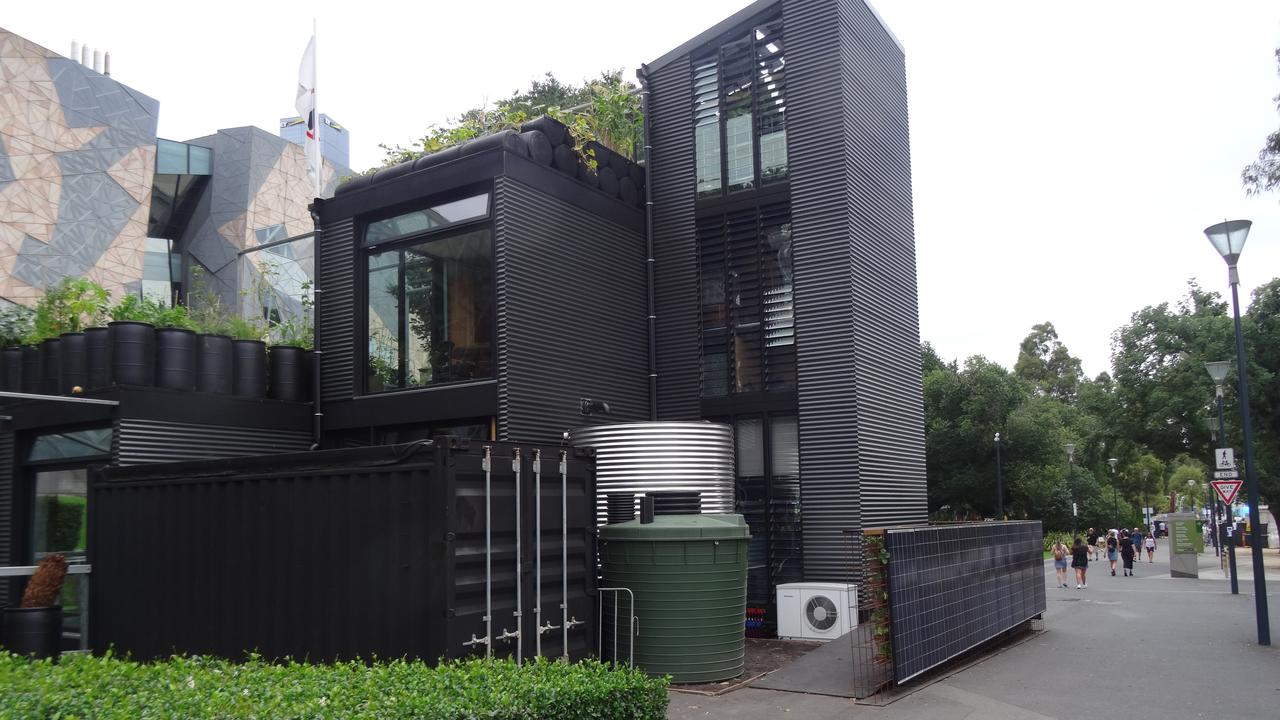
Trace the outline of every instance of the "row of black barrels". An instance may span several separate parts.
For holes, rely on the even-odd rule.
[[[234,340],[228,336],[207,334],[176,328],[156,328],[146,322],[119,321],[46,340],[37,345],[0,350],[0,385],[5,391],[52,395],[70,395],[117,385],[152,387],[301,402],[310,401],[313,354],[294,346],[268,346],[260,340]]]
[[[695,515],[701,513],[701,491],[658,491],[646,493],[643,497],[652,499],[654,515]],[[636,515],[636,503],[637,495],[633,493],[609,493],[606,499],[608,524],[614,524],[633,520]]]
[[[644,198],[645,172],[643,168],[605,146],[592,142],[586,143],[583,149],[594,156],[595,168],[591,167],[575,147],[575,140],[566,126],[546,116],[522,124],[519,131],[508,129],[404,163],[380,171],[371,176],[355,178],[341,186],[338,193],[343,194],[368,185],[378,185],[415,171],[499,147],[544,166],[551,167],[629,205],[643,207]]]

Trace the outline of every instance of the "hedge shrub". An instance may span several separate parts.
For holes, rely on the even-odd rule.
[[[641,671],[588,661],[571,664],[541,658],[518,667],[511,660],[472,660],[448,662],[433,668],[419,662],[308,664],[289,661],[274,665],[254,656],[242,663],[204,657],[174,657],[167,661],[143,664],[108,656],[64,655],[59,662],[31,661],[0,650],[0,720],[39,718],[95,720],[134,720],[138,718],[319,719],[386,720],[404,718],[427,720],[522,720],[545,719],[658,720],[666,716],[666,679],[650,679]]]

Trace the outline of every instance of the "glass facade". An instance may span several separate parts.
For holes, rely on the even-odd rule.
[[[436,234],[417,240],[411,240],[384,251],[370,252],[367,257],[367,296],[368,360],[366,389],[371,392],[419,387],[493,377],[494,315],[493,241],[491,228],[485,227],[459,232]]]
[[[443,203],[390,218],[370,223],[365,232],[365,245],[371,246],[426,232],[445,228],[463,222],[487,217],[489,209],[489,194],[485,193],[450,202]]]
[[[261,322],[267,329],[271,340],[279,340],[286,326],[295,335],[312,327],[314,304],[312,290],[314,286],[315,260],[315,236],[300,237],[288,242],[278,242],[284,239],[285,232],[282,224],[255,229],[255,236],[260,243],[277,243],[247,250],[240,258],[239,274],[241,311],[243,317]]]
[[[66,553],[69,561],[83,561],[87,545],[87,470],[83,468],[78,469],[41,471],[34,473],[34,506],[32,548],[34,561],[51,552]]]

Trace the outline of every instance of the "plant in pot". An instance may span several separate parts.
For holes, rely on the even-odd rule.
[[[274,399],[293,401],[304,401],[308,399],[307,352],[314,348],[314,326],[312,318],[313,303],[310,294],[311,283],[305,282],[301,284],[302,293],[300,298],[301,312],[290,315],[270,328],[269,336],[273,343],[269,350],[269,374],[270,382],[269,395]]]
[[[86,340],[83,330],[102,321],[105,316],[110,294],[97,283],[82,277],[67,277],[47,289],[35,305],[32,331],[29,337],[30,344],[40,346],[41,379],[39,383],[40,392],[47,394],[60,394],[84,385],[87,380]]]
[[[169,307],[159,307],[154,318],[156,345],[156,386],[166,388],[189,391],[196,389],[197,359],[197,337],[195,326],[185,306],[176,305]]]
[[[10,305],[0,309],[0,389],[11,392],[22,392],[22,346],[34,331],[34,313],[29,309],[20,305]]]
[[[165,308],[153,300],[139,295],[127,295],[109,311],[112,322],[108,323],[109,369],[111,383],[126,385],[150,386],[154,384],[155,372],[155,323]]]
[[[50,658],[59,656],[62,632],[62,607],[57,604],[67,573],[67,561],[62,553],[49,553],[42,558],[26,587],[18,608],[6,608],[4,612],[4,642],[8,651],[21,655],[31,655],[37,658]]]

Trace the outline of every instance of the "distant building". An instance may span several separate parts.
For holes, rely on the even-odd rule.
[[[166,302],[185,293],[197,267],[226,302],[237,302],[266,266],[269,275],[291,287],[301,285],[300,274],[310,275],[310,238],[257,255],[254,248],[313,230],[308,208],[314,197],[303,149],[264,130],[248,127],[228,129],[185,143],[156,138],[160,102],[112,78],[0,28],[0,64],[21,70],[0,75],[0,300],[31,306],[63,277],[86,277],[106,287],[117,300],[127,294],[143,294]],[[351,172],[325,155],[323,196],[331,196],[339,178]],[[346,132],[340,131],[343,163],[346,157]],[[327,138],[337,137],[330,123]]]
[[[321,156],[338,166],[349,167],[349,131],[324,113],[320,113],[320,132]],[[298,116],[281,118],[279,136],[297,145],[303,145],[306,125],[303,118]]]

